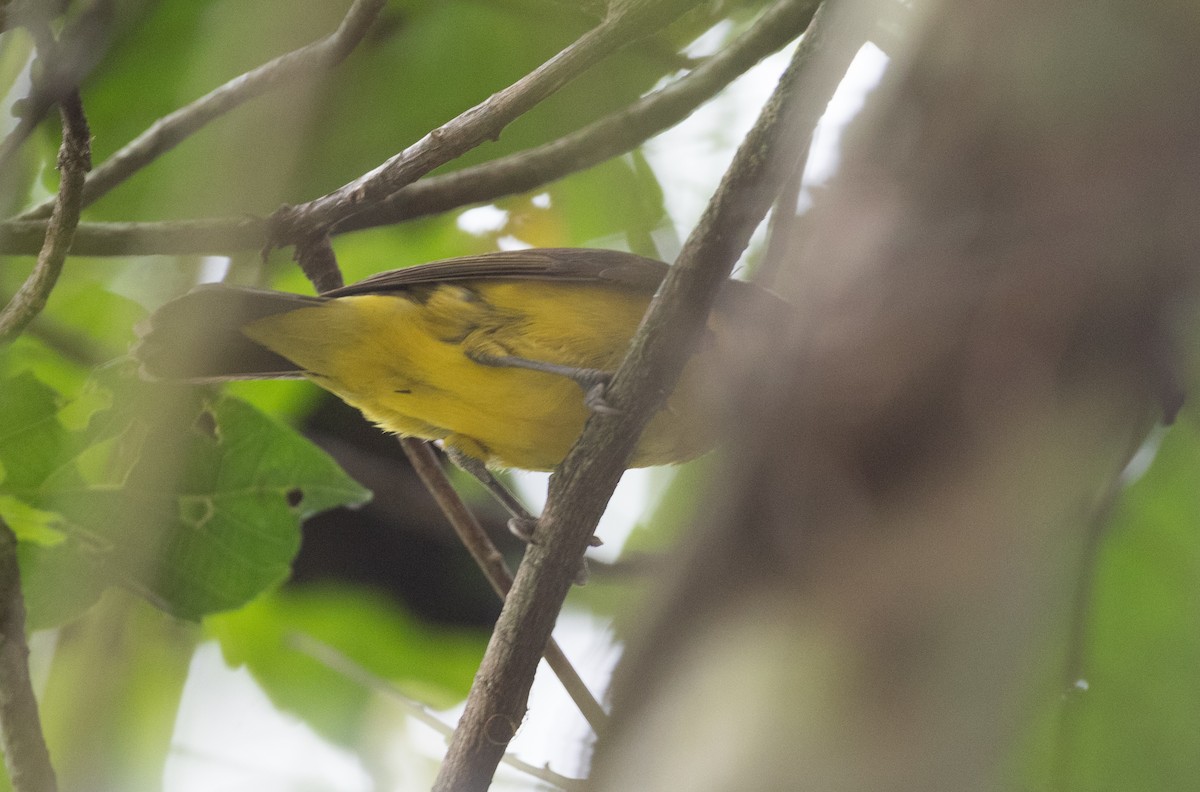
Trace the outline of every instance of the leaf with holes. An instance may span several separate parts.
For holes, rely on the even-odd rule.
[[[25,554],[27,587],[34,595],[33,612],[56,620],[71,613],[58,602],[37,602],[38,596],[85,605],[106,585],[121,584],[134,590],[168,612],[189,619],[240,606],[285,579],[300,542],[299,525],[304,518],[336,506],[361,504],[371,496],[328,456],[290,428],[271,419],[241,401],[200,390],[140,383],[126,370],[115,370],[99,376],[100,386],[113,388],[112,408],[95,412],[85,431],[87,445],[54,467],[35,489],[31,505],[58,516],[53,526],[68,537],[61,545]],[[74,596],[81,587],[92,596]]]

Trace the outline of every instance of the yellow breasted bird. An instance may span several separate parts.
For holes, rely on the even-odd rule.
[[[453,454],[494,467],[553,470],[576,440],[589,413],[584,395],[601,385],[619,364],[668,265],[624,252],[581,249],[532,249],[471,256],[386,272],[317,297],[221,285],[203,286],[162,306],[143,327],[135,353],[149,378],[197,382],[304,377],[332,392],[389,432],[441,441]],[[738,350],[729,322],[733,311],[777,310],[780,300],[751,284],[728,281],[697,350],[665,407],[649,422],[631,464],[643,466],[681,462],[709,450],[713,436],[704,384],[710,371]]]

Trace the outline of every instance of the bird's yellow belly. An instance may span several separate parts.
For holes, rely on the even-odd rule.
[[[472,359],[472,352],[497,350],[530,360],[611,371],[620,362],[647,302],[572,284],[554,284],[534,294],[526,283],[519,293],[502,284],[469,290],[446,286],[418,301],[405,296],[377,295],[346,297],[261,320],[245,328],[245,334],[303,367],[310,379],[362,411],[366,417],[391,432],[441,441],[490,465],[535,470],[553,470],[578,437],[589,414],[580,385],[565,376],[507,366],[484,365]],[[678,462],[704,452],[709,446],[708,433],[699,426],[693,411],[677,394],[668,409],[655,416],[631,462],[638,466]]]
[[[491,368],[464,359],[464,368],[481,369],[466,377],[459,375],[444,384],[436,378],[410,393],[398,393],[379,388],[363,394],[341,391],[337,384],[320,383],[361,409],[368,418],[387,430],[403,435],[442,440],[461,451],[493,465],[534,470],[551,470],[566,454],[588,417],[581,390],[575,383],[558,376],[512,368]]]

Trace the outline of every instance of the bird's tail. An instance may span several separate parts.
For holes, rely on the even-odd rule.
[[[301,368],[244,335],[241,328],[260,319],[319,303],[320,298],[271,291],[207,284],[165,304],[137,328],[139,339],[133,350],[134,357],[140,362],[142,374],[150,379],[201,383],[238,379],[289,378],[301,376]]]

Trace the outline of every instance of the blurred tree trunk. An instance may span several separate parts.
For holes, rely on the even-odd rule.
[[[1068,603],[1087,530],[1117,490],[1119,474],[1160,413],[1177,408],[1181,323],[1194,309],[1200,223],[1200,7],[1183,0],[1153,3],[919,0],[888,47],[893,65],[844,140],[841,171],[810,217],[776,223],[789,255],[779,288],[797,309],[789,325],[762,328],[763,346],[753,370],[730,375],[757,384],[738,412],[721,503],[712,504],[661,610],[629,653],[616,682],[613,729],[598,748],[595,788],[607,790],[984,790],[1011,786],[1005,771],[1035,688],[1067,631]],[[859,2],[855,12],[878,15],[884,3]]]

